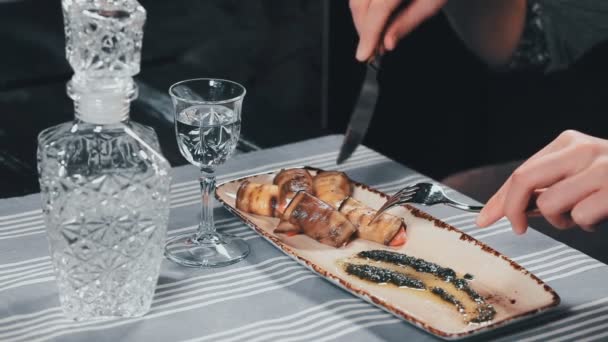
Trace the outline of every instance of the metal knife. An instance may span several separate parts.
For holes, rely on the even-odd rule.
[[[381,64],[384,49],[377,45],[375,53],[371,60],[367,62],[367,67],[365,80],[352,114],[349,123],[336,163],[340,164],[347,160],[361,143],[365,136],[374,113],[379,91],[377,75]],[[384,37],[386,30],[399,14],[410,5],[411,0],[402,0],[397,7],[389,17],[385,28],[379,37]]]
[[[361,143],[363,140],[373,116],[378,96],[378,80],[377,75],[380,65],[380,56],[378,54],[372,61],[368,63],[364,82],[354,109],[337,159],[337,164],[340,164],[347,160]]]

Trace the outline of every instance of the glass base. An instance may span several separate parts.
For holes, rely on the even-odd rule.
[[[236,263],[242,260],[249,254],[250,250],[248,244],[240,238],[227,234],[216,233],[203,235],[197,239],[195,234],[189,234],[177,236],[167,241],[165,248],[165,256],[170,260],[182,266],[201,268],[208,267],[221,267]]]

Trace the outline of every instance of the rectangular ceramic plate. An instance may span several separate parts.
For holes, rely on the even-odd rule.
[[[353,241],[343,248],[333,248],[322,244],[304,235],[289,237],[272,233],[279,219],[248,214],[235,208],[235,199],[239,185],[246,180],[256,183],[271,183],[277,172],[254,175],[225,183],[217,187],[216,196],[226,207],[262,236],[286,254],[343,289],[441,338],[454,340],[480,333],[532,316],[558,305],[560,300],[557,294],[539,279],[519,265],[491,248],[443,222],[413,207],[403,207],[392,209],[391,214],[402,217],[407,225],[407,242],[403,247],[393,248],[359,239]],[[338,261],[352,256],[361,250],[386,249],[421,258],[453,269],[460,274],[470,273],[475,276],[470,285],[496,308],[497,313],[493,321],[486,324],[466,324],[461,316],[452,306],[417,295],[415,291],[370,283],[349,275],[339,266]],[[354,198],[373,208],[379,208],[388,196],[354,181]],[[307,168],[313,175],[319,170]]]

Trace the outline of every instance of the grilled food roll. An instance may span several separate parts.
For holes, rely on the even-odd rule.
[[[376,210],[369,208],[362,203],[350,197],[342,202],[339,211],[344,214],[351,223],[357,228],[359,238],[375,242],[386,245],[395,246],[403,245],[405,242],[405,224],[401,218],[384,213],[377,218],[371,225],[370,222],[376,214]]]
[[[319,172],[313,179],[313,192],[315,196],[333,207],[333,208],[338,209],[343,201],[353,193],[352,185],[348,177],[343,172],[333,171]]]
[[[283,233],[289,235],[303,233],[312,238],[324,244],[335,247],[341,247],[348,243],[353,235],[357,231],[355,227],[346,217],[326,203],[306,192],[300,191],[293,199],[284,212],[281,222],[275,230],[275,233]]]
[[[312,187],[313,179],[306,169],[289,169],[287,170],[281,170],[275,177],[273,183],[279,187],[279,194],[277,212],[278,216],[283,213],[285,209],[296,194],[301,191],[312,193]]]
[[[275,216],[279,195],[279,187],[272,184],[261,184],[245,181],[240,186],[237,193],[236,204],[237,209],[253,214],[265,216]]]

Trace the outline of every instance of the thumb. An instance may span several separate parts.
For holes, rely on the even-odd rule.
[[[446,1],[447,0],[418,0],[413,2],[396,16],[386,31],[384,38],[384,44],[388,51],[394,50],[400,40],[410,33],[422,23],[435,14],[442,8]]]
[[[389,17],[402,1],[400,0],[377,0],[371,2],[369,6],[365,17],[364,22],[361,26],[360,39],[356,54],[357,61],[367,61],[375,52],[382,38],[382,34],[387,24]]]

